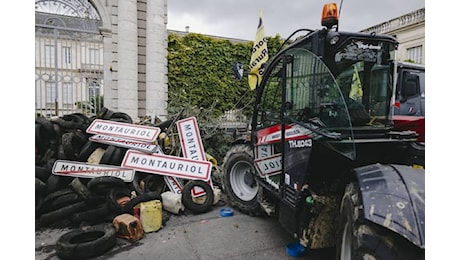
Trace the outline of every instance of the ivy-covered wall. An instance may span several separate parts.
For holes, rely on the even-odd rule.
[[[228,110],[244,108],[244,113],[249,116],[252,110],[256,92],[250,90],[247,82],[247,73],[242,80],[238,80],[233,76],[232,69],[234,62],[239,61],[244,65],[245,72],[247,72],[253,42],[241,43],[234,43],[227,40],[194,33],[190,33],[184,36],[176,34],[170,34],[168,40],[168,114],[174,114],[185,106],[208,109],[212,109],[212,117],[218,117]],[[276,37],[268,37],[269,58],[273,56],[283,41],[278,34]]]
[[[214,157],[220,165],[233,140],[220,125],[220,119],[226,110],[242,109],[245,116],[249,118],[252,111],[255,99],[255,90],[249,89],[247,74],[253,42],[249,41],[245,43],[236,43],[220,38],[213,38],[205,35],[189,33],[184,36],[176,34],[170,34],[168,40],[168,115],[172,118],[193,116],[197,118],[201,137],[206,152]],[[283,42],[280,36],[268,38],[269,57],[273,57]],[[243,64],[245,71],[243,79],[239,80],[233,75],[232,68],[236,60]]]

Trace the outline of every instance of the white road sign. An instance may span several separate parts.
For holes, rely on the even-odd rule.
[[[178,132],[181,142],[181,146],[184,157],[189,159],[203,161],[207,161],[199,130],[197,121],[195,117],[190,117],[177,121]],[[192,188],[192,196],[197,197],[205,194],[205,190],[202,188],[197,186]],[[208,184],[213,188],[212,180],[210,177]]]
[[[163,176],[164,178],[164,180],[170,190],[171,191],[176,194],[182,194],[183,188],[183,184],[181,179],[169,176]]]
[[[181,178],[188,179],[195,179],[207,181],[210,179],[211,168],[212,164],[208,161],[198,161],[174,156],[159,154],[148,154],[133,150],[128,150],[126,153],[121,165],[123,167],[150,173]]]
[[[181,146],[184,157],[189,159],[196,160],[206,161],[206,158],[201,138],[196,119],[195,117],[190,117],[178,121],[177,123],[178,131],[181,142]]]
[[[152,142],[155,141],[160,131],[160,129],[156,127],[141,125],[132,124],[119,122],[108,120],[95,119],[87,129],[86,132],[92,134],[99,134],[118,137],[123,138],[148,142]]]
[[[54,164],[52,169],[52,173],[56,175],[78,177],[89,178],[93,178],[103,176],[108,176],[117,177],[121,179],[125,182],[132,182],[134,178],[135,171],[133,169],[125,168],[117,166],[109,165],[101,165],[89,164],[81,162],[70,161],[62,160],[56,160]]]
[[[281,163],[282,158],[281,154],[277,154],[272,156],[261,158],[263,159],[254,160],[256,167],[257,170],[261,176],[268,176],[275,175],[281,173],[282,167],[282,161]]]
[[[95,142],[107,144],[141,151],[148,153],[155,153],[160,150],[159,146],[154,144],[140,141],[117,137],[98,134],[89,137],[89,140]]]

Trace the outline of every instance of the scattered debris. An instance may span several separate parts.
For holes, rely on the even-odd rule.
[[[36,181],[35,196],[36,227],[41,228],[56,226],[73,229],[58,239],[56,246],[57,255],[64,259],[69,258],[72,254],[83,258],[100,255],[111,249],[116,244],[115,236],[132,241],[140,240],[148,232],[159,231],[168,219],[168,214],[182,214],[186,209],[196,214],[207,212],[220,201],[221,192],[220,188],[219,169],[216,159],[204,151],[195,117],[183,118],[177,115],[174,119],[152,124],[147,120],[135,123],[127,114],[103,108],[96,116],[88,117],[80,113],[75,113],[53,118],[35,117],[35,177]],[[135,158],[129,157],[130,163],[147,163],[143,160],[153,155],[158,156],[147,165],[157,167],[153,169],[142,169],[126,166],[127,153],[143,155]],[[195,164],[203,162],[210,165],[210,173],[201,180],[183,173],[199,172]],[[182,160],[183,165],[168,166],[167,159],[173,158],[175,164]],[[176,173],[170,174],[161,168],[177,167]],[[181,138],[187,138],[187,143],[183,142]],[[100,237],[101,231],[105,234]]]

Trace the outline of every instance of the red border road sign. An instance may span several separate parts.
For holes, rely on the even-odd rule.
[[[99,134],[113,136],[135,140],[150,142],[155,141],[160,131],[160,128],[148,126],[140,125],[118,122],[107,120],[95,119],[87,129],[86,132],[92,134]]]
[[[128,150],[126,153],[121,165],[123,167],[150,173],[181,178],[188,179],[194,179],[208,181],[210,177],[212,163],[208,161],[198,161],[174,156],[158,154],[148,154],[133,150]]]
[[[163,176],[165,181],[165,182],[170,190],[171,191],[174,193],[178,194],[182,194],[183,188],[182,180],[181,179],[169,176]]]
[[[89,140],[95,142],[107,144],[141,151],[149,153],[154,153],[158,151],[161,149],[159,146],[151,143],[134,140],[123,138],[98,134],[89,137]]]
[[[273,175],[280,174],[282,169],[281,162],[282,158],[281,154],[276,154],[268,157],[264,157],[260,159],[254,160],[256,167],[257,170],[261,176],[269,176]]]
[[[189,159],[205,161],[207,160],[201,138],[199,130],[197,121],[195,117],[190,117],[177,121],[176,123],[178,130],[179,135],[181,142],[181,146],[184,157]],[[192,188],[192,196],[197,197],[205,194],[205,190],[198,186]],[[212,180],[210,177],[208,184],[213,188]]]
[[[53,175],[69,176],[74,177],[93,178],[103,176],[110,176],[117,177],[121,179],[126,182],[132,182],[134,178],[135,171],[133,169],[125,168],[117,166],[109,165],[98,165],[72,161],[60,160],[56,160],[53,166],[52,171]]]
[[[195,117],[190,117],[177,121],[178,132],[180,137],[181,142],[181,146],[184,157],[189,159],[206,161],[206,158],[201,138],[196,119]]]

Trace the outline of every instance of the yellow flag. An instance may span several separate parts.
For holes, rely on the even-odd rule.
[[[256,37],[253,45],[250,63],[249,66],[248,84],[253,91],[260,82],[262,78],[264,67],[263,69],[263,64],[268,61],[268,53],[267,40],[265,36],[263,21],[262,16],[262,10],[260,10],[259,18],[259,22],[257,28]]]
[[[353,65],[354,69],[353,77],[352,78],[351,89],[349,94],[349,98],[350,98],[357,101],[361,101],[362,95],[363,97],[363,92],[361,83],[358,70],[356,65],[357,64]]]

